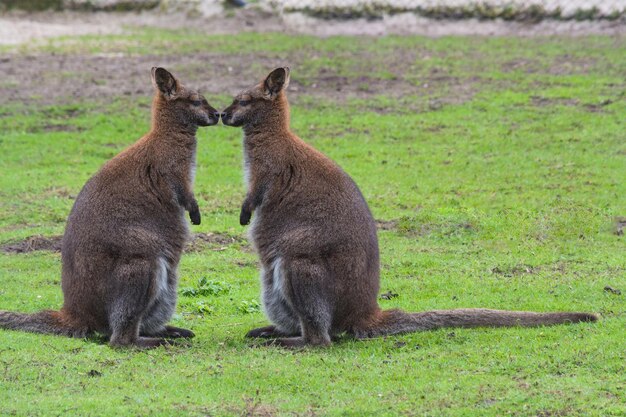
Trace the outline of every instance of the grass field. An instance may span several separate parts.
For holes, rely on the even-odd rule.
[[[325,39],[277,34],[203,35],[199,33],[144,30],[131,35],[71,38],[1,51],[18,74],[0,81],[0,109],[0,246],[0,309],[30,311],[61,307],[59,252],[43,251],[16,254],[5,249],[37,234],[51,239],[62,234],[67,215],[81,186],[102,164],[147,131],[149,124],[149,62],[166,62],[191,85],[202,85],[215,108],[225,108],[239,88],[258,80],[272,68],[286,63],[292,67],[292,128],[297,134],[338,162],[357,181],[379,224],[382,272],[380,305],[413,311],[467,307],[549,311],[554,310],[591,311],[603,315],[599,323],[531,329],[448,329],[365,341],[343,340],[326,349],[287,350],[252,346],[243,336],[248,329],[266,322],[258,306],[259,292],[256,260],[237,221],[244,192],[241,170],[241,131],[220,126],[200,130],[196,186],[203,222],[192,231],[206,235],[181,260],[179,305],[173,324],[192,329],[198,336],[188,344],[149,351],[114,350],[98,339],[81,340],[0,330],[0,415],[153,416],[277,416],[626,416],[626,249],[618,218],[626,213],[626,42],[620,38],[449,38],[391,37],[378,39],[335,37]],[[46,70],[53,62],[91,62],[104,56],[120,57],[114,69],[96,65],[58,71]],[[94,88],[90,95],[67,97],[67,90],[94,74]],[[30,83],[19,77],[23,61],[42,68]],[[138,68],[136,78],[116,73],[117,65]],[[126,95],[118,85],[144,88]]]

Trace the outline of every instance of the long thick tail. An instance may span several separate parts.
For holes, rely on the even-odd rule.
[[[0,328],[14,330],[20,330],[29,332],[61,335],[71,337],[85,337],[88,333],[88,329],[73,324],[63,313],[63,311],[57,311],[46,310],[32,314],[4,311],[0,311]]]
[[[599,319],[595,314],[575,312],[554,312],[544,313],[482,309],[457,309],[453,310],[437,310],[418,313],[408,313],[401,310],[384,310],[373,320],[363,327],[355,331],[355,336],[359,338],[368,338],[394,334],[437,329],[442,328],[495,327],[530,327],[583,322],[593,322]]]

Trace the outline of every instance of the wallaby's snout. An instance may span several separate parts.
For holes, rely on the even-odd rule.
[[[221,119],[223,124],[227,126],[235,126],[237,125],[233,123],[233,104],[225,109],[221,112]]]
[[[202,126],[212,126],[218,124],[220,119],[218,111],[210,105],[208,103],[204,97],[200,96],[202,102],[203,110],[206,111],[207,116],[205,121],[204,119],[200,124]]]

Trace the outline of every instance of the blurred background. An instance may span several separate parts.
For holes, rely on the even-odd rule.
[[[208,27],[195,28],[212,32],[271,31],[275,30],[322,35],[351,34],[381,35],[386,34],[419,34],[431,36],[474,34],[489,35],[524,34],[569,34],[612,33],[623,30],[626,13],[626,0],[350,0],[0,0],[0,11],[5,13],[0,22],[0,44],[13,44],[39,37],[93,33],[117,33],[125,25],[146,25],[179,28],[191,23],[207,22]]]

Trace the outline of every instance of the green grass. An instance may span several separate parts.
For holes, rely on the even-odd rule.
[[[599,323],[534,329],[449,329],[364,341],[343,340],[329,348],[291,352],[275,348],[251,348],[244,332],[266,322],[256,305],[259,289],[255,256],[243,242],[186,254],[180,266],[181,294],[174,324],[192,329],[198,335],[190,344],[144,352],[112,349],[100,342],[0,330],[0,415],[163,415],[528,416],[623,416],[626,412],[626,299],[626,263],[624,237],[614,234],[614,217],[626,215],[626,85],[623,78],[626,48],[614,38],[597,37],[569,39],[443,38],[317,39],[301,36],[243,34],[211,37],[192,33],[143,31],[134,36],[69,38],[34,48],[40,53],[87,54],[105,52],[136,53],[165,45],[187,55],[208,50],[229,54],[264,51],[274,58],[299,56],[298,67],[291,69],[303,84],[330,68],[353,81],[368,73],[368,86],[398,78],[419,86],[434,73],[472,82],[473,94],[465,100],[430,109],[428,101],[456,93],[450,85],[440,83],[426,94],[377,95],[340,101],[302,96],[292,100],[293,131],[337,161],[358,182],[375,216],[386,225],[379,233],[382,268],[381,291],[397,293],[397,298],[379,301],[384,308],[398,307],[412,311],[465,307],[488,307],[505,309],[593,311],[603,314]],[[87,102],[49,106],[14,104],[0,108],[0,245],[37,235],[62,235],[65,219],[81,186],[102,164],[149,129],[148,99],[119,98],[108,104]],[[200,130],[196,190],[204,221],[192,231],[246,236],[237,216],[244,193],[241,177],[241,131],[219,126]],[[31,311],[61,306],[60,255],[48,252],[0,255],[0,309]],[[410,59],[406,68],[389,67],[395,52]],[[229,101],[226,95],[209,97],[219,109]],[[603,291],[606,284],[622,290],[622,296]]]

